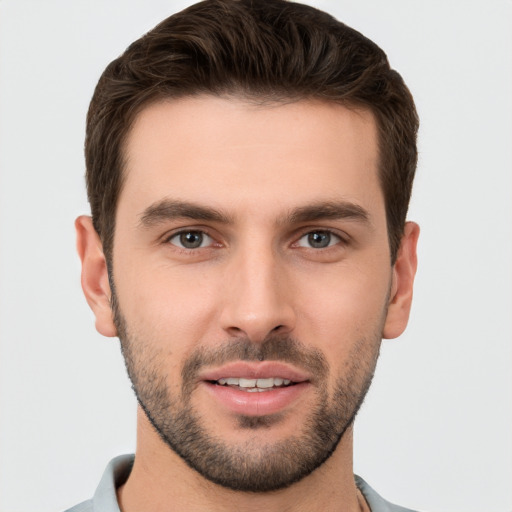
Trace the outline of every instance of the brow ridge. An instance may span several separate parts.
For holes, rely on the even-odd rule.
[[[324,201],[299,207],[290,211],[285,220],[291,224],[316,221],[329,219],[333,220],[346,219],[360,222],[371,225],[369,213],[364,208],[357,204],[350,201],[340,200]]]
[[[207,206],[200,205],[191,202],[166,198],[151,205],[144,210],[140,218],[140,224],[144,227],[150,227],[166,221],[180,218],[184,218],[198,220],[213,222],[217,222],[227,224],[233,220],[217,209]]]
[[[188,219],[229,224],[234,222],[232,217],[215,208],[181,200],[165,198],[151,205],[144,210],[140,218],[140,226],[148,228],[166,221],[177,219]],[[285,216],[278,221],[279,224],[296,224],[330,219],[334,220],[345,219],[371,224],[368,212],[358,204],[343,200],[336,200],[332,201],[321,201],[291,209]]]

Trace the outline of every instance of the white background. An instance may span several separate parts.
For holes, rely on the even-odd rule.
[[[409,217],[421,223],[420,261],[413,312],[408,331],[398,340],[385,342],[374,385],[356,424],[355,469],[389,500],[428,512],[483,512],[512,510],[512,347],[512,231],[511,227],[512,161],[512,1],[326,0],[314,3],[359,30],[383,47],[414,93],[421,118],[420,165]],[[74,251],[73,218],[88,210],[84,189],[82,152],[86,109],[95,84],[105,66],[133,40],[189,1],[0,0],[0,512],[56,512],[91,496],[108,460],[118,454],[134,450],[135,406],[116,340],[103,339],[94,331],[93,318],[80,292],[78,259]]]

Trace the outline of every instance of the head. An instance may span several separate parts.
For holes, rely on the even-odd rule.
[[[240,97],[255,103],[282,103],[314,99],[334,104],[368,109],[374,116],[378,132],[379,158],[379,178],[385,201],[391,264],[395,260],[403,232],[417,161],[416,139],[418,120],[412,97],[399,74],[390,68],[386,55],[378,46],[358,32],[313,7],[280,0],[213,0],[198,3],[168,18],[133,44],[107,67],[99,80],[88,113],[85,149],[88,193],[94,226],[101,238],[106,258],[110,260],[113,246],[118,199],[123,186],[125,161],[124,147],[127,135],[138,113],[150,104],[163,99],[175,99],[203,94]]]
[[[85,293],[95,313],[98,331],[108,336],[119,335],[127,368],[142,410],[141,420],[179,459],[211,481],[239,491],[263,492],[287,487],[313,473],[335,452],[351,426],[371,381],[383,337],[397,337],[406,326],[411,302],[418,228],[405,220],[416,160],[416,115],[412,99],[400,76],[389,68],[384,52],[360,34],[311,7],[280,1],[214,0],[200,3],[164,21],[109,65],[99,81],[89,111],[86,142],[87,180],[93,219],[77,221]]]

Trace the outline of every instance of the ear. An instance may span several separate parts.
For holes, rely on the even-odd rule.
[[[75,225],[77,236],[77,250],[82,264],[81,283],[86,299],[96,318],[95,326],[98,332],[103,335],[109,337],[115,337],[117,333],[113,320],[113,316],[110,304],[111,292],[108,277],[107,266],[100,239],[92,223],[91,217],[87,216],[81,216],[76,219]]]
[[[390,298],[386,320],[383,331],[383,338],[395,338],[401,335],[407,326],[410,312],[413,294],[413,285],[417,267],[417,255],[416,248],[420,230],[418,225],[412,221],[405,224],[404,233],[401,242],[396,261],[393,267],[393,271]]]

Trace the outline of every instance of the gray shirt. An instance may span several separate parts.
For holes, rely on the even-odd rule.
[[[111,460],[106,469],[92,499],[85,501],[66,511],[67,512],[120,512],[116,496],[116,488],[123,484],[127,480],[133,465],[134,455],[122,455]],[[378,495],[362,478],[355,476],[355,481],[357,486],[364,496],[372,512],[415,512],[413,511],[390,503]]]

